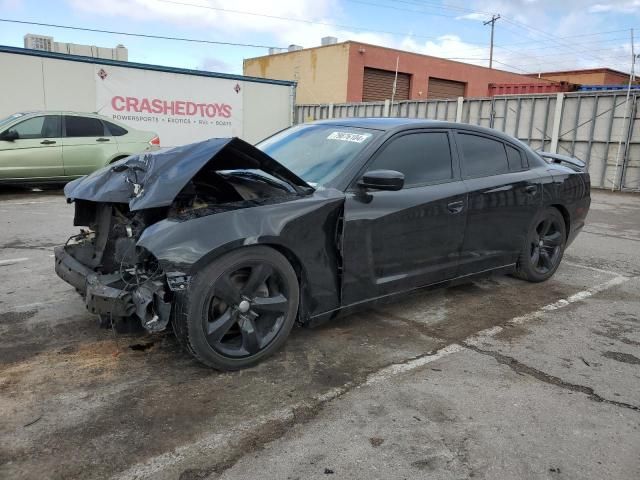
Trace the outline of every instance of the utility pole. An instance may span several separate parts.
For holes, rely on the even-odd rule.
[[[490,20],[483,22],[483,25],[487,26],[485,25],[491,24],[491,29],[490,50],[489,67],[491,70],[492,66],[493,59],[494,37],[494,31],[495,23],[499,18],[500,20],[500,15],[498,14],[499,15],[493,14],[491,20]]]

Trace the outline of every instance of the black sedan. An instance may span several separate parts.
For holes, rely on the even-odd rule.
[[[56,273],[82,293],[87,309],[98,316],[101,325],[122,331],[137,326],[154,333],[172,327],[181,343],[201,362],[227,371],[247,367],[270,355],[284,343],[295,322],[312,325],[402,293],[494,272],[512,273],[525,280],[539,282],[550,278],[559,266],[564,250],[582,229],[590,204],[590,180],[581,163],[573,158],[537,153],[516,139],[489,129],[462,124],[378,118],[333,120],[295,126],[269,138],[254,147],[238,139],[214,139],[177,148],[130,157],[66,185],[65,197],[75,204],[75,225],[88,227],[55,251]]]

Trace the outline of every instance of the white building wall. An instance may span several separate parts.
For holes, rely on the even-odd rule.
[[[19,111],[42,110],[63,110],[81,112],[95,112],[97,108],[96,70],[101,68],[100,64],[89,63],[5,52],[0,52],[0,91],[5,92],[0,103],[0,118]],[[254,143],[292,124],[293,90],[291,86],[256,82],[243,80],[223,80],[241,85],[242,105],[241,131],[233,130],[235,134],[249,142]],[[143,70],[152,82],[160,82],[164,78],[172,77],[172,90],[177,100],[188,94],[197,97],[199,92],[189,91],[194,84],[204,98],[220,86],[221,79],[201,76]],[[173,145],[170,138],[160,138],[164,145]],[[104,66],[105,70],[114,69],[129,68],[125,66],[112,67]],[[197,138],[193,141],[205,139]]]

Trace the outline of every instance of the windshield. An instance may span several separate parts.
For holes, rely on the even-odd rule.
[[[324,185],[336,178],[344,171],[354,157],[382,132],[363,128],[345,127],[337,125],[312,124],[296,126],[274,135],[255,146],[269,155],[298,176],[313,186]]]
[[[25,113],[15,113],[7,117],[0,119],[0,127],[11,122],[27,114]]]

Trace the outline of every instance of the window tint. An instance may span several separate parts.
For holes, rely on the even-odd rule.
[[[65,116],[66,137],[97,137],[105,135],[105,129],[101,120],[94,118],[74,116]]]
[[[9,130],[15,130],[18,134],[20,139],[57,138],[55,137],[60,137],[60,117],[55,115],[49,115],[30,118],[14,126]]]
[[[457,138],[461,147],[464,159],[464,166],[465,176],[470,177],[474,177],[489,176],[509,172],[507,156],[502,142],[475,135],[459,133]]]
[[[125,129],[113,123],[107,121],[103,121],[106,126],[108,131],[110,132],[112,136],[122,136],[128,133],[129,132]]]
[[[517,171],[521,170],[527,167],[523,159],[521,152],[517,149],[509,145],[505,145],[506,147],[507,155],[508,159],[509,169],[513,171]]]
[[[452,178],[452,162],[447,132],[430,132],[428,133],[416,133],[401,136],[392,140],[376,158],[367,170],[377,170],[382,169],[399,171],[405,175],[405,186],[410,186],[447,180]]]

